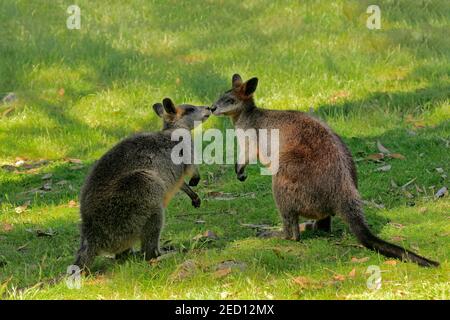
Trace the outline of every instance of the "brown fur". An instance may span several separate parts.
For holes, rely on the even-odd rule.
[[[206,107],[187,105],[175,106],[171,100],[167,98],[161,103],[154,104],[153,108],[157,115],[163,119],[163,131],[137,134],[121,141],[98,160],[85,180],[80,196],[81,232],[81,242],[75,262],[80,268],[88,268],[97,255],[104,253],[115,254],[119,256],[125,256],[137,241],[141,241],[141,250],[147,260],[160,256],[159,240],[164,221],[164,210],[173,196],[180,188],[191,198],[193,207],[200,207],[200,198],[190,187],[198,184],[200,177],[196,167],[188,163],[175,164],[171,158],[171,151],[179,143],[171,139],[172,130],[182,128],[190,130],[199,122],[206,120],[211,113]],[[184,181],[185,176],[191,178],[188,186]]]
[[[361,199],[357,189],[357,178],[356,169],[350,152],[340,137],[331,130],[325,123],[302,112],[271,110],[257,108],[252,97],[259,80],[253,78],[244,83],[238,74],[232,77],[232,90],[228,91],[214,103],[211,109],[215,115],[228,115],[238,129],[278,129],[280,138],[279,169],[272,179],[273,195],[283,221],[283,230],[286,238],[298,240],[300,236],[299,223],[299,215],[316,221],[316,227],[329,232],[331,228],[331,216],[338,215],[346,222],[362,244],[385,255],[415,262],[423,266],[438,266],[437,262],[429,260],[403,248],[386,242],[373,235],[366,224],[362,208]],[[235,167],[238,179],[242,181],[246,178],[244,171],[246,163]]]

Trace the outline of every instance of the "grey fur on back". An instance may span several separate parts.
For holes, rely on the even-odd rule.
[[[164,130],[157,132],[136,134],[121,141],[104,155],[95,163],[87,177],[81,191],[80,199],[81,229],[81,241],[75,264],[82,268],[89,267],[96,256],[104,253],[113,254],[119,254],[129,251],[139,240],[146,259],[154,258],[160,255],[159,238],[164,222],[164,209],[170,199],[184,183],[184,177],[197,172],[191,165],[183,164],[175,164],[171,159],[172,148],[180,142],[171,140],[171,133],[180,126],[193,122],[185,119],[202,121],[206,120],[209,114],[205,107],[188,106],[195,112],[188,112],[181,108],[177,108],[173,105],[163,112],[162,105],[156,104],[153,109],[164,119]],[[186,185],[188,195],[194,200],[197,195]]]

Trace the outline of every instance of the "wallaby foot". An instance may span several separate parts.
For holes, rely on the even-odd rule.
[[[87,240],[83,239],[85,240],[82,240],[81,246],[77,253],[76,260],[75,259],[74,265],[78,266],[82,271],[89,272],[89,268],[91,264],[92,264],[97,254],[93,248],[91,248],[87,242]]]
[[[237,175],[237,179],[242,182],[246,180],[247,178],[247,177],[246,173],[238,173]]]
[[[145,260],[150,260],[156,258],[161,255],[160,246],[160,236],[163,224],[163,208],[157,208],[150,216],[144,226],[142,231],[141,242],[141,250],[145,256]]]
[[[198,197],[192,199],[192,203],[191,201],[193,207],[198,208],[201,206],[201,201],[200,197],[196,196]]]
[[[156,247],[154,248],[147,248],[142,252],[146,261],[147,261],[158,258],[158,257],[162,255],[161,250],[157,248]]]
[[[199,208],[201,204],[201,200],[197,193],[196,193],[185,183],[183,183],[181,187],[181,190],[184,192],[191,198],[192,204],[195,208]],[[190,180],[189,184],[189,186],[191,182]]]

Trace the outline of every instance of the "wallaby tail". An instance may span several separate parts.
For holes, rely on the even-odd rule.
[[[74,263],[74,265],[78,266],[80,269],[85,270],[89,268],[95,258],[96,255],[90,247],[86,239],[82,237],[81,242],[80,248],[78,251],[76,255],[76,259]]]
[[[439,263],[428,259],[403,248],[385,241],[373,235],[368,227],[363,215],[362,206],[359,200],[351,200],[343,206],[341,213],[343,217],[349,225],[350,229],[364,246],[381,254],[387,257],[395,258],[416,263],[421,266],[426,267],[439,266]]]

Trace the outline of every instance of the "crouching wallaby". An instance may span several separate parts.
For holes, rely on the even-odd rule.
[[[142,251],[147,261],[160,255],[159,239],[164,219],[163,211],[174,194],[181,188],[192,200],[193,207],[200,207],[200,198],[190,187],[198,184],[200,178],[197,168],[190,164],[174,164],[171,158],[172,149],[180,141],[172,141],[171,134],[176,129],[192,130],[195,125],[207,119],[211,113],[208,108],[184,104],[176,107],[168,97],[161,103],[154,104],[153,108],[157,115],[163,119],[163,130],[159,132],[137,134],[122,141],[105,154],[93,167],[86,180],[82,189],[80,198],[81,228],[81,246],[77,254],[75,265],[84,268],[89,266],[97,255],[106,253],[119,255],[130,251],[133,245],[140,240]],[[189,186],[183,181],[185,176],[190,177]]]
[[[372,234],[365,220],[360,196],[357,189],[357,178],[356,169],[350,152],[340,137],[331,130],[326,124],[304,113],[296,111],[288,111],[268,110],[257,108],[253,98],[258,82],[257,77],[244,82],[238,74],[232,76],[232,89],[224,93],[210,108],[214,115],[229,116],[237,129],[255,129],[258,135],[258,129],[279,129],[279,170],[273,174],[272,181],[273,194],[283,222],[283,230],[285,238],[298,240],[300,236],[299,223],[299,215],[315,221],[315,229],[331,232],[331,217],[336,214],[342,218],[363,245],[386,256],[411,261],[423,266],[439,266],[438,262],[429,260],[399,246],[387,242]],[[244,170],[249,159],[261,154],[240,156],[241,161],[236,166],[236,173],[239,180],[243,181],[246,177]]]

